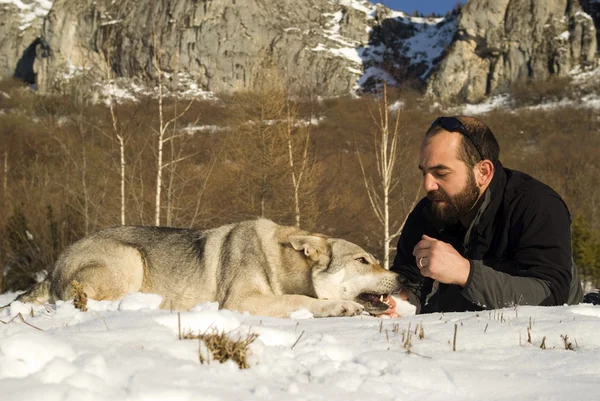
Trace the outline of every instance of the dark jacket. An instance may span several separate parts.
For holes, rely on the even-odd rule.
[[[572,257],[570,224],[571,220],[567,207],[559,195],[549,187],[526,174],[505,168],[497,161],[493,179],[485,193],[483,202],[471,226],[467,230],[459,223],[444,226],[435,220],[430,210],[430,200],[423,198],[410,213],[398,243],[397,253],[391,270],[396,271],[406,279],[409,290],[409,301],[417,306],[417,313],[453,311],[472,311],[520,305],[558,305],[580,303],[583,297],[582,289]],[[412,252],[424,234],[451,244],[457,251],[470,261],[470,274],[465,287],[438,283],[421,275]]]

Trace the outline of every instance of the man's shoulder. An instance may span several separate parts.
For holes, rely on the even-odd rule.
[[[535,204],[539,205],[547,200],[553,202],[557,200],[564,204],[564,200],[553,188],[541,181],[523,172],[517,170],[505,169],[507,176],[507,182],[504,195],[504,199],[509,203],[514,204],[518,203],[523,204]]]
[[[539,180],[523,172],[517,170],[505,169],[507,174],[507,183],[505,193],[508,195],[525,195],[529,196],[550,195],[560,197],[560,196],[553,188]]]

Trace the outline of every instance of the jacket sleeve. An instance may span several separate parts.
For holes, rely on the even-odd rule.
[[[416,260],[412,253],[414,248],[421,238],[425,225],[423,215],[424,199],[412,210],[407,219],[403,230],[398,241],[397,252],[392,266],[390,270],[396,272],[402,277],[405,282],[404,286],[408,291],[408,301],[412,304],[416,306],[416,314],[420,313],[422,302],[422,297],[424,278],[416,265]]]
[[[471,260],[471,272],[462,293],[468,300],[486,309],[520,305],[560,305],[567,302],[571,281],[571,268],[572,262],[571,251],[570,216],[565,203],[556,194],[543,194],[535,198],[523,197],[515,208],[511,221],[510,237],[513,250],[511,259],[488,266],[483,261]]]

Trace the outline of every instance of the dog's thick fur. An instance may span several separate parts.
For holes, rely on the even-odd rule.
[[[353,243],[343,240],[306,232],[294,227],[282,226],[264,218],[224,226],[204,231],[189,229],[126,226],[107,229],[88,236],[74,243],[61,254],[49,279],[38,284],[16,299],[23,302],[41,302],[72,299],[74,295],[73,281],[79,282],[89,298],[97,300],[117,300],[132,292],[156,293],[163,297],[162,308],[185,309],[207,301],[217,301],[220,307],[260,315],[287,317],[295,310],[306,308],[316,317],[359,315],[364,309],[372,313],[381,313],[388,307],[377,298],[401,290],[401,280],[397,274],[383,269],[372,255]]]

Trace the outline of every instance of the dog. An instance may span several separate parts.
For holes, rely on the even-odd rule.
[[[206,230],[141,226],[124,226],[106,229],[87,236],[66,248],[59,257],[49,279],[39,283],[16,299],[22,302],[49,302],[74,299],[76,291],[73,283],[77,282],[90,300],[118,300],[130,293],[138,292],[155,293],[163,297],[161,308],[183,310],[205,302],[218,302],[219,307],[264,316],[289,317],[291,312],[304,308],[317,317],[351,316],[361,314],[364,310],[375,315],[385,312],[390,306],[382,301],[382,296],[401,291],[403,282],[398,274],[384,269],[372,255],[357,245],[345,240],[307,232],[295,227],[278,225],[267,218],[236,223]]]

